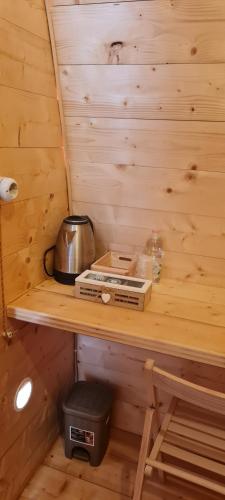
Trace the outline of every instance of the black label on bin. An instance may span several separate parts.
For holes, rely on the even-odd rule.
[[[94,432],[89,431],[77,428],[70,426],[70,440],[81,444],[85,444],[90,446],[94,446]]]

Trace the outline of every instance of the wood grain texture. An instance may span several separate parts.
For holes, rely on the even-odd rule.
[[[200,321],[190,321],[184,318],[155,313],[151,309],[151,300],[144,312],[122,309],[118,312],[117,308],[80,300],[74,298],[72,286],[70,290],[70,297],[59,284],[54,284],[53,291],[51,285],[49,290],[49,279],[43,285],[32,290],[22,297],[12,302],[8,307],[8,313],[9,317],[41,324],[58,328],[68,331],[134,346],[149,349],[182,358],[195,360],[209,364],[225,367],[225,360],[224,327],[203,323],[200,315]],[[211,313],[213,319],[213,307]],[[154,291],[157,293],[157,286]]]
[[[152,230],[156,227],[160,227],[165,251],[219,258],[223,259],[225,252],[225,239],[222,237],[225,232],[225,220],[222,218],[184,214],[146,209],[140,209],[136,207],[121,207],[114,205],[103,206],[99,203],[80,202],[76,201],[73,205],[73,211],[78,214],[89,213],[94,223],[97,240],[107,248],[108,244],[122,246],[128,246],[141,249],[145,247],[150,237]]]
[[[225,172],[225,148],[224,141],[225,123],[183,122],[156,120],[145,120],[86,117],[70,117],[65,118],[69,160],[83,161],[92,163],[114,163],[123,166],[128,164],[145,166],[157,168],[174,168],[184,170],[201,170]]]
[[[65,116],[86,116],[149,119],[154,120],[187,120],[224,121],[225,106],[224,91],[224,75],[225,65],[191,65],[163,65],[159,66],[139,65],[118,66],[114,65],[96,66],[91,65],[71,66],[64,66],[60,68],[60,78],[62,89],[62,94]]]
[[[23,293],[31,286],[43,280],[43,253],[46,248],[54,243],[60,221],[67,213],[67,194],[65,169],[61,147],[61,131],[49,37],[43,0],[21,0],[17,2],[7,0],[0,3],[0,49],[1,55],[0,100],[1,113],[0,126],[0,153],[1,175],[15,178],[19,186],[19,196],[15,201],[9,204],[1,202],[1,218],[4,289],[6,301]],[[1,401],[0,424],[2,429],[0,447],[0,497],[6,500],[14,500],[19,495],[36,468],[40,464],[59,431],[59,410],[62,399],[73,380],[74,353],[72,336],[63,336],[60,331],[55,331],[55,339],[52,330],[13,322],[12,326],[15,336],[9,346],[0,336],[0,387]],[[28,406],[21,412],[14,411],[14,399],[16,391],[22,380],[30,376],[33,382],[33,393]],[[3,310],[0,306],[0,317]]]
[[[220,217],[224,218],[225,214],[225,209],[222,202],[224,195],[225,181],[224,174],[217,172],[197,171],[199,172],[186,172],[174,169],[165,169],[127,165],[102,164],[71,161],[71,169],[72,183],[74,187],[74,199],[78,201],[89,202],[94,203],[97,199],[99,204],[129,207],[134,207],[142,209],[162,210],[166,212],[176,212],[179,205],[179,213]],[[213,184],[214,190],[211,189]]]
[[[50,148],[46,147],[19,147],[5,147],[0,149],[1,174],[5,176],[9,176],[16,179],[20,188],[16,202],[32,199],[44,195],[51,194],[51,199],[54,199],[54,191],[57,190],[59,186],[65,186],[65,171],[63,167],[63,157],[61,149],[57,147]],[[64,188],[62,192],[67,192]],[[3,210],[7,205],[3,205]]]
[[[52,5],[52,16],[58,60],[66,128],[67,148],[71,169],[73,208],[82,215],[84,209],[95,221],[97,250],[99,255],[107,249],[143,250],[153,228],[157,228],[161,233],[166,254],[163,266],[164,277],[209,285],[224,286],[224,219],[223,204],[224,182],[224,67],[223,43],[219,41],[224,30],[225,6],[222,0],[211,3],[207,0],[174,2],[158,0],[111,3],[85,2],[91,5],[78,5],[73,1],[55,0]]]
[[[1,136],[1,140],[0,147],[56,147],[61,145],[61,133],[57,101],[51,98],[15,89],[5,86],[0,86],[1,114],[1,120],[0,124]]]
[[[205,65],[189,65],[181,64],[145,66],[131,65],[108,65],[100,66],[92,65],[66,66],[60,67],[60,77],[65,116],[86,116],[149,119],[178,120],[187,120],[224,121],[225,102],[224,95],[224,75],[225,65],[221,64]]]
[[[56,336],[52,335],[53,331],[40,327],[28,326],[19,330],[9,348],[5,343],[0,351],[1,363],[1,380],[0,385],[3,404],[1,414],[1,427],[5,429],[1,439],[0,452],[0,462],[1,490],[2,498],[9,500],[16,498],[48,450],[58,433],[59,426],[58,415],[60,403],[73,379],[73,341],[72,336],[67,336],[63,342],[63,334],[59,331],[54,332]],[[15,412],[13,405],[14,398],[17,388],[23,379],[28,376],[32,378],[33,384],[33,394],[30,402],[24,411],[20,413]]]
[[[136,64],[225,62],[224,24],[225,20],[224,8],[221,1],[213,8],[209,8],[209,2],[198,2],[198,6],[193,5],[195,1],[178,3],[180,2],[158,1],[144,1],[94,4],[90,5],[76,5],[53,8],[52,13],[59,64]],[[82,1],[77,3],[92,3],[90,2]],[[93,32],[99,34],[93,37]]]
[[[55,80],[52,66],[51,49],[49,41],[45,40],[34,34],[22,29],[16,25],[0,18],[0,45],[5,48],[1,53],[1,65],[0,84],[3,85],[5,84],[18,89],[31,91],[40,94],[55,97]]]
[[[113,425],[120,429],[127,430],[136,434],[141,434],[143,426],[145,409],[149,402],[148,397],[148,381],[144,373],[144,365],[145,361],[149,356],[154,358],[160,366],[166,367],[173,370],[177,375],[182,373],[189,365],[189,361],[177,359],[144,349],[139,349],[132,347],[109,342],[103,340],[90,338],[79,334],[77,344],[78,375],[81,380],[99,380],[107,382],[112,386],[114,393],[113,415],[112,419]],[[160,411],[163,416],[168,409],[169,399],[165,394],[160,392]],[[95,353],[95,357],[93,357],[93,349]]]
[[[3,1],[0,6],[0,18],[10,22],[10,23],[38,36],[49,41],[49,37],[48,30],[47,21],[45,13],[45,8],[43,0],[20,0],[18,3],[13,0],[7,0],[7,2]]]
[[[224,5],[223,0],[216,0],[212,3],[208,0],[199,0],[197,5],[193,0],[183,0],[181,4],[178,0],[172,3],[168,0],[157,0],[157,4],[156,7],[161,9],[160,16],[172,17],[183,19],[184,17],[188,20],[194,20],[192,19],[201,20],[212,20],[214,21],[219,19],[224,20]],[[101,0],[94,1],[90,0],[79,0],[79,4],[77,0],[51,0],[52,4],[52,7],[60,6],[85,4],[100,3],[105,3],[105,1]]]
[[[20,498],[22,500],[34,499],[36,497],[41,497],[46,500],[53,496],[59,500],[66,500],[74,496],[78,499],[81,500],[85,493],[85,498],[104,498],[117,500],[132,497],[140,440],[133,434],[112,429],[111,438],[105,457],[100,467],[96,468],[90,467],[88,463],[83,462],[76,460],[69,460],[64,456],[63,445],[63,441],[60,437],[48,454],[44,463],[32,479]],[[192,487],[169,477],[165,484],[160,483],[155,476],[150,485],[146,480],[143,493],[143,500],[182,500],[201,500],[203,493],[205,500],[223,500],[220,495],[208,493],[197,487]]]

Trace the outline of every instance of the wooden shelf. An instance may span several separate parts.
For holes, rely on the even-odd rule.
[[[52,280],[47,280],[38,286],[8,305],[8,317],[13,318],[51,327],[59,328],[68,332],[78,333],[151,350],[201,362],[212,365],[225,367],[225,289],[167,280],[154,287],[151,300],[146,310],[142,312],[108,306],[80,300],[73,298],[73,287],[61,285]]]

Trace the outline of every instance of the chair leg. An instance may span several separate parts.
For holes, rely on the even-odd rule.
[[[139,457],[137,470],[135,482],[133,500],[141,500],[142,491],[144,476],[145,471],[146,459],[149,454],[150,442],[152,435],[152,430],[153,418],[155,414],[155,410],[151,409],[147,409],[145,419],[141,445]]]
[[[159,478],[162,483],[165,483],[166,476],[165,472],[159,469],[158,470],[158,474]],[[160,452],[158,457],[161,462],[163,462],[163,458],[162,453],[161,454]]]

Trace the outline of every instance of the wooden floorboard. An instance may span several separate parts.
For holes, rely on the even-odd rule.
[[[88,464],[75,459],[71,460],[67,459],[64,455],[64,449],[62,436],[58,438],[45,460],[25,489],[19,500],[52,500],[52,498],[59,500],[126,500],[132,497],[135,476],[140,442],[140,438],[133,434],[115,429],[111,431],[111,438],[106,455],[100,467],[92,467]],[[198,487],[194,489],[188,485],[168,478],[165,484],[160,484],[156,478],[150,483],[146,481],[143,494],[143,500],[203,500],[219,500],[223,498],[219,495],[213,495],[205,491]]]

